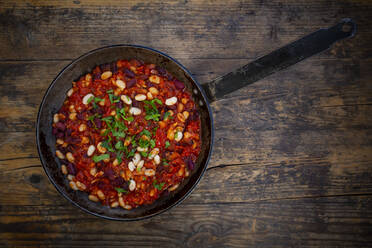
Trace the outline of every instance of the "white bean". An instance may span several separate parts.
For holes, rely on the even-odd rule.
[[[178,131],[175,135],[175,139],[176,141],[180,141],[181,140],[183,136],[182,132]]]
[[[62,173],[65,175],[69,174],[68,173],[66,165],[62,165],[61,168]]]
[[[156,163],[157,165],[160,164],[161,160],[160,162],[160,156],[158,155],[157,154],[154,158],[155,165]]]
[[[112,72],[110,71],[106,71],[101,74],[101,79],[104,80],[105,80],[111,77],[112,76]]]
[[[149,149],[147,147],[143,148],[139,146],[137,147],[137,151],[141,152],[145,152]]]
[[[159,93],[159,92],[155,87],[151,87],[150,86],[149,91],[152,95],[158,95]]]
[[[125,82],[119,79],[117,80],[116,81],[116,86],[120,88],[122,90],[124,90],[126,86]]]
[[[177,189],[179,185],[180,184],[176,184],[174,185],[169,188],[168,187],[168,191],[173,191]]]
[[[98,190],[97,193],[98,198],[102,200],[106,199],[105,198],[105,197],[104,193],[100,190]]]
[[[160,77],[156,75],[153,75],[149,77],[149,81],[153,83],[158,84],[160,83]]]
[[[84,123],[79,126],[79,130],[80,132],[84,132],[86,129],[87,127]]]
[[[93,176],[95,176],[97,172],[97,171],[96,167],[94,167],[90,169],[90,174]]]
[[[90,93],[88,93],[88,94],[84,96],[82,101],[84,105],[87,105],[88,104],[88,100],[92,97],[94,97],[94,95]]]
[[[136,165],[138,164],[138,163],[141,159],[141,155],[139,153],[135,153],[135,154],[132,160],[135,166]]]
[[[119,203],[116,201],[114,202],[110,205],[112,207],[110,208],[115,208],[119,206]]]
[[[76,190],[78,190],[78,188],[75,183],[74,181],[70,181],[69,183],[69,187],[70,185],[71,189]]]
[[[122,207],[127,210],[131,210],[132,208],[130,205],[126,204],[123,206]]]
[[[138,94],[135,96],[135,100],[139,101],[143,101],[146,100],[146,95],[142,94]]]
[[[146,169],[145,171],[145,175],[148,176],[154,176],[155,174],[155,170],[151,169]]]
[[[67,96],[70,97],[73,93],[74,91],[72,87],[69,91],[68,89]]]
[[[58,114],[54,114],[53,119],[54,124],[55,123],[59,122],[59,115]]]
[[[82,183],[79,181],[77,181],[76,184],[79,189],[83,191],[84,190],[86,189],[86,185]]]
[[[87,154],[89,156],[93,155],[93,154],[95,150],[95,146],[93,145],[91,145],[88,147]]]
[[[153,159],[158,153],[159,155],[159,148],[154,148],[150,153],[148,157],[149,159]]]
[[[128,167],[130,171],[134,171],[135,167],[135,165],[131,160],[128,164]]]
[[[136,187],[136,182],[135,181],[131,179],[129,185],[129,189],[130,191],[134,191]]]
[[[100,153],[104,153],[108,150],[100,145],[102,145],[102,142],[100,142],[97,144],[97,148]]]
[[[73,163],[74,161],[74,157],[71,152],[67,152],[69,153],[66,153],[66,157],[69,162]]]
[[[64,141],[61,139],[57,139],[56,142],[57,144],[62,145],[64,144]]]
[[[56,156],[60,159],[65,159],[65,155],[59,150],[56,150]]]
[[[88,198],[90,200],[96,202],[100,201],[99,200],[95,195],[89,195]]]
[[[144,160],[140,160],[137,165],[137,169],[139,172],[142,168],[144,164]]]
[[[169,106],[173,105],[177,103],[177,97],[172,97],[167,99],[166,98],[165,104]]]
[[[124,103],[128,105],[132,104],[132,101],[130,97],[126,95],[121,95],[121,99]]]
[[[140,115],[142,111],[140,111],[142,110],[136,107],[132,107],[129,109],[129,113],[133,115]]]

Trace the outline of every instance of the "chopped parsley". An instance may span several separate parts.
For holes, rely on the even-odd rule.
[[[142,157],[147,157],[148,155],[149,154],[143,151],[141,152],[140,153]]]
[[[151,134],[148,130],[144,129],[140,134],[141,136],[144,135],[151,138]]]
[[[158,99],[156,98],[150,101],[146,100],[144,102],[144,106],[146,114],[145,118],[146,120],[150,120],[159,121],[159,119],[160,115],[155,103],[162,105],[162,102]]]
[[[167,140],[165,143],[165,148],[168,148],[170,146],[170,142]]]
[[[119,193],[126,193],[124,194],[128,193],[128,191],[122,188],[119,188],[115,187],[115,190]]]
[[[163,187],[165,183],[163,182],[158,184],[156,179],[155,181],[154,179],[153,184],[153,185],[156,189],[161,190],[162,190]]]
[[[111,158],[110,157],[110,155],[108,154],[101,154],[103,155],[98,155],[98,156],[96,155],[92,157],[94,158],[92,158],[95,163],[96,161],[96,163],[103,160]]]

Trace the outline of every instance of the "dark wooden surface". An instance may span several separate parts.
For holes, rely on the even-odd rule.
[[[4,247],[132,247],[136,246],[177,247],[371,247],[372,239],[372,2],[366,1],[283,0],[279,1],[164,1],[160,3],[141,1],[56,1],[10,1],[0,1],[0,245]],[[73,59],[92,49],[110,44],[129,43],[149,46],[168,53],[189,68],[202,84],[309,33],[334,24],[344,17],[352,17],[358,25],[357,37],[334,44],[332,49],[229,95],[212,105],[215,122],[215,146],[208,170],[192,195],[181,204],[167,212],[148,220],[130,223],[106,221],[84,213],[71,205],[57,193],[42,170],[35,145],[35,123],[38,106],[46,89],[57,73]]]

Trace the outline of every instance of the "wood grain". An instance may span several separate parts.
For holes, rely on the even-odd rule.
[[[6,206],[2,208],[2,213],[6,212],[6,216],[2,215],[0,226],[7,231],[0,233],[1,243],[5,246],[29,246],[33,247],[41,245],[45,247],[87,247],[96,246],[103,247],[142,246],[193,247],[245,247],[249,246],[266,247],[341,247],[367,247],[372,240],[370,234],[372,221],[371,202],[370,197],[356,196],[337,197],[308,199],[292,199],[277,201],[267,201],[254,203],[198,204],[190,204],[186,202],[166,213],[148,220],[138,222],[124,223],[99,220],[95,217],[88,216],[68,205],[42,206]]]
[[[273,1],[165,1],[159,2],[98,0],[40,1],[18,1],[0,0],[0,247],[156,247],[368,247],[372,242],[372,56],[372,4],[368,1],[277,0]],[[145,45],[164,51],[181,62],[203,83],[243,65],[254,59],[320,28],[331,26],[347,16],[357,21],[358,29],[356,37],[335,44],[331,49],[249,86],[228,95],[223,99],[212,104],[215,127],[215,144],[208,170],[194,192],[179,206],[148,220],[127,223],[102,220],[87,214],[74,207],[58,194],[43,172],[36,149],[35,124],[38,108],[44,93],[56,74],[73,59],[90,50],[101,46],[124,43]]]
[[[30,59],[71,59],[98,47],[115,44],[136,44],[148,46],[161,50],[177,58],[255,58],[320,28],[329,26],[346,17],[354,18],[358,24],[358,35],[355,39],[359,47],[371,47],[372,36],[369,30],[371,7],[368,1],[313,1],[310,5],[307,0],[258,1],[229,1],[228,5],[223,1],[178,1],[145,3],[140,1],[129,2],[123,1],[119,4],[112,4],[114,1],[91,1],[81,6],[71,1],[54,5],[48,1],[23,2],[4,1],[1,16],[0,43],[0,59],[15,59],[19,60]],[[338,47],[338,57],[370,57],[370,49],[355,49],[351,51],[349,46]]]

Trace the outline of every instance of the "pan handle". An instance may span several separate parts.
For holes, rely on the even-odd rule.
[[[223,76],[217,78],[208,83],[202,85],[210,102],[221,99],[225,95],[257,81],[269,75],[295,64],[313,55],[328,49],[335,42],[355,35],[356,29],[356,25],[354,21],[349,18],[345,18],[336,25],[326,29],[321,29],[270,53],[242,67]]]

